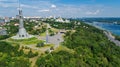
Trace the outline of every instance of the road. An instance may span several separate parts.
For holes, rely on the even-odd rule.
[[[65,34],[58,32],[60,33],[53,35],[55,36],[48,36],[48,43],[53,44],[57,47],[58,47],[60,43],[64,41],[63,36]],[[47,38],[43,36],[42,38],[41,36],[37,38],[45,41],[46,39]]]
[[[54,48],[55,48],[59,47],[60,43],[64,41],[63,36],[63,34],[61,33],[57,33],[59,34],[55,34],[54,36],[48,36],[48,43],[53,44],[54,44]],[[32,45],[28,44],[30,45],[20,45],[23,46],[28,47],[34,50],[41,51],[41,52],[45,52],[46,50],[50,50],[50,47],[39,48],[35,46],[37,45],[30,44]],[[42,36],[44,37],[41,37],[37,36],[39,37],[36,36],[38,39],[43,40],[45,41],[46,39],[46,37]]]
[[[49,36],[48,39],[49,39],[48,42],[56,45],[54,46],[57,47],[58,47],[60,43],[64,41],[62,36],[64,35],[61,33],[59,33],[53,36]]]
[[[118,46],[120,46],[120,41],[116,40],[115,37],[116,36],[114,36],[109,32],[104,31],[105,34],[111,42],[113,42]]]

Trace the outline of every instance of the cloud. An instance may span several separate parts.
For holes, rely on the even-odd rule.
[[[111,12],[117,11],[116,12],[115,12],[117,16],[120,15],[116,13],[120,13],[118,11],[120,11],[120,9],[119,9],[115,7],[114,10],[110,10],[114,8],[110,7],[112,8],[105,8],[108,7],[102,4],[68,4],[61,2],[59,1],[61,0],[20,0],[21,2],[21,6],[23,9],[23,14],[27,16],[47,16],[52,15],[56,16],[69,17],[88,17],[93,16],[112,15]],[[0,15],[5,16],[3,15],[8,16],[16,16],[14,15],[18,13],[17,12],[16,8],[18,7],[18,3],[17,0],[0,0]],[[15,12],[7,12],[11,10],[12,10]],[[94,1],[96,0],[88,0],[90,1]],[[87,1],[89,1],[87,0],[85,0]]]
[[[51,8],[56,8],[57,6],[53,4],[52,3]]]
[[[0,2],[11,3],[13,3],[14,1],[14,3],[19,1],[17,0],[0,0]]]
[[[39,7],[27,5],[25,4],[21,4],[21,7],[26,8],[28,8],[39,9]]]
[[[99,11],[101,10],[96,10],[95,12],[89,11],[85,13],[88,15],[96,15],[101,12]]]
[[[5,7],[3,8],[12,7],[18,7],[15,5],[19,5],[16,3],[6,3],[0,2],[0,7]]]
[[[51,10],[47,9],[42,9],[44,10],[38,10],[38,12],[49,12]]]
[[[7,0],[0,0],[1,1],[9,1]]]

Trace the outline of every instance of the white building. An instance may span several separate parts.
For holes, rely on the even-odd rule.
[[[68,23],[70,23],[70,21],[66,19],[64,20],[60,17],[61,18],[57,18],[56,21],[57,22]]]

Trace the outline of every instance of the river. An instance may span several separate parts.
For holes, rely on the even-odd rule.
[[[109,31],[114,34],[120,36],[120,25],[112,23],[99,22],[93,22],[92,25],[100,28],[105,30]]]

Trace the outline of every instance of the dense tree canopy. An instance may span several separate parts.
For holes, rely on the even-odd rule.
[[[30,67],[30,64],[29,59],[24,56],[24,53],[21,53],[21,51],[19,51],[19,45],[13,46],[9,43],[1,41],[0,42],[0,67]]]
[[[65,38],[65,40],[62,45],[67,47],[68,48],[75,51],[73,52],[75,53],[68,52],[70,51],[62,51],[64,50],[57,52],[53,52],[47,55],[43,56],[38,59],[36,63],[38,67],[72,67],[70,66],[75,67],[120,67],[120,47],[117,46],[113,43],[109,41],[105,35],[104,35],[102,30],[97,29],[94,27],[87,25],[83,23],[80,26],[75,29],[77,31],[75,32],[67,32]]]

